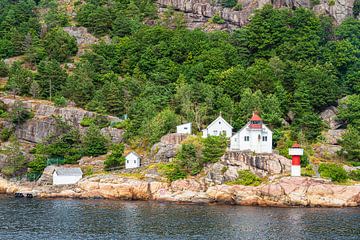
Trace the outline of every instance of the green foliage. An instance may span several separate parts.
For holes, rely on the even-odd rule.
[[[232,8],[236,6],[237,4],[237,0],[222,0],[221,3],[222,6],[228,8]]]
[[[97,156],[102,155],[107,153],[108,149],[108,140],[105,136],[104,137],[100,131],[99,127],[95,126],[97,125],[92,124],[87,130],[83,138],[82,139],[82,144],[83,150],[85,155],[90,156]]]
[[[96,115],[95,117],[86,117],[86,116],[81,120],[80,125],[84,127],[88,127],[92,125],[94,125],[100,128],[108,127],[110,124],[109,120],[104,116],[100,115]]]
[[[33,73],[30,71],[22,67],[20,62],[15,62],[11,67],[9,73],[9,79],[6,86],[6,89],[11,91],[12,93],[17,94],[24,95],[28,95],[30,86],[33,80]]]
[[[176,156],[176,159],[174,164],[178,164],[181,170],[191,175],[195,175],[199,173],[202,170],[203,166],[203,162],[199,152],[197,150],[195,145],[193,144],[182,144],[181,147]]]
[[[78,50],[76,40],[75,38],[71,36],[67,33],[61,28],[54,28],[49,31],[44,38],[44,47],[50,59],[53,59],[59,62],[63,62],[69,57],[75,54],[76,54],[77,50]]]
[[[360,95],[349,95],[351,96],[347,96],[344,100],[340,102],[340,106],[339,110],[338,119],[346,122],[347,123],[352,125],[360,130]]]
[[[311,5],[314,6],[320,4],[320,0],[310,0]]]
[[[226,183],[229,185],[238,185],[253,186],[257,186],[261,184],[263,180],[249,170],[240,170],[242,171],[238,171],[238,175],[239,175],[237,179],[233,181],[229,182]]]
[[[225,152],[227,145],[227,140],[225,136],[209,136],[203,140],[203,153],[202,151],[203,157],[203,162],[206,163],[214,163],[219,161],[221,156],[223,156]]]
[[[354,17],[358,17],[360,13],[360,0],[355,0],[353,8],[353,13]]]
[[[1,173],[8,177],[13,177],[19,174],[21,170],[25,168],[26,163],[26,159],[21,149],[20,150],[20,145],[18,141],[14,136],[10,140],[10,144],[4,148],[5,149],[0,151],[7,156],[6,157],[5,163],[2,169],[1,168]]]
[[[174,130],[176,126],[180,123],[180,121],[178,117],[173,111],[169,109],[165,109],[159,113],[154,117],[140,130],[147,140],[148,139],[150,144],[153,144],[159,141],[162,136],[168,133],[172,130]]]
[[[9,70],[3,59],[0,59],[0,77],[7,77],[9,72]]]
[[[236,4],[233,9],[236,11],[241,11],[243,9],[243,5],[240,3],[236,3]]]
[[[33,113],[27,109],[24,105],[24,103],[20,101],[16,101],[12,107],[10,112],[9,112],[8,116],[11,122],[12,122],[15,124],[19,125],[23,123],[27,120],[32,118],[33,117]]]
[[[9,140],[10,137],[13,133],[13,129],[9,128],[5,128],[1,129],[0,136],[0,140],[3,142],[7,142],[5,141]]]
[[[2,101],[0,99],[0,118],[6,118],[7,116],[7,108],[6,104]]]
[[[332,181],[337,182],[344,182],[348,179],[348,175],[341,165],[336,164],[332,163],[321,163],[318,170],[320,174],[321,177],[326,178],[330,178]]]
[[[211,19],[212,22],[218,24],[224,24],[225,22],[226,21],[222,18],[221,17],[219,14],[215,14]]]
[[[356,181],[360,181],[360,169],[356,169],[358,170],[354,170],[349,173],[349,178]]]
[[[53,100],[55,106],[60,107],[65,107],[67,104],[67,99],[65,97],[61,96],[55,96]]]
[[[336,1],[334,0],[329,0],[328,2],[329,6],[334,6],[336,3]]]
[[[172,163],[168,163],[166,164],[161,164],[159,167],[159,172],[164,175],[165,175],[168,180],[170,181],[174,181],[176,180],[185,178],[187,175],[187,173],[183,170],[181,169],[179,165]]]
[[[313,170],[311,165],[307,165],[306,167],[302,167],[301,170],[301,176],[305,176],[312,177],[316,175],[315,171]]]
[[[117,167],[124,166],[125,162],[125,157],[123,156],[125,147],[124,144],[116,144],[111,147],[111,154],[107,156],[107,157],[105,161],[104,160],[105,170],[109,170],[112,168]]]
[[[348,161],[351,161],[360,162],[360,130],[357,128],[351,125],[349,125],[345,133],[340,141],[340,146],[341,144],[342,148],[340,152],[340,155],[344,156]]]
[[[28,163],[28,168],[30,168],[30,173],[36,173],[41,174],[46,167],[47,165],[47,158],[43,155],[35,155],[35,159]]]

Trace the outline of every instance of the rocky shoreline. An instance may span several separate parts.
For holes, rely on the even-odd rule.
[[[253,206],[300,207],[356,207],[360,206],[360,184],[347,186],[333,184],[326,180],[307,177],[284,177],[256,187],[251,186],[233,185],[222,185],[206,186],[205,181],[200,178],[191,178],[182,180],[178,180],[171,183],[156,181],[149,182],[144,180],[120,177],[115,175],[97,175],[82,179],[77,185],[58,186],[46,185],[44,186],[28,183],[19,184],[0,178],[0,193],[5,194],[14,194],[17,192],[32,192],[36,197],[43,198],[93,198],[127,200],[147,200],[192,203],[216,203]]]

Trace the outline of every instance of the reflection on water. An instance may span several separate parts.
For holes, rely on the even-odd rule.
[[[30,199],[17,199],[6,197],[0,197],[0,239],[142,239],[315,239],[360,239],[360,208],[339,209],[311,208],[272,208],[250,207],[218,205],[182,205],[169,203],[112,201],[108,200],[78,200],[62,199],[52,200]]]

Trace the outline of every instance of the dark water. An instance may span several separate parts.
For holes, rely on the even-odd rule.
[[[0,196],[0,239],[122,239],[360,239],[360,208],[335,209],[285,208],[269,208],[214,205],[183,205],[167,203],[111,201],[107,200],[64,200],[16,199],[8,197]]]

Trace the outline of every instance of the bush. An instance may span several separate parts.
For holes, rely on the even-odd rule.
[[[360,169],[356,169],[358,170],[354,170],[349,173],[349,178],[356,181],[360,181]]]
[[[7,66],[3,60],[1,58],[0,63],[0,77],[6,77],[8,76],[9,70]]]
[[[47,158],[43,155],[36,155],[33,161],[32,161],[28,163],[28,167],[30,168],[30,173],[36,173],[41,174],[46,167],[47,165]]]
[[[83,151],[86,156],[97,156],[102,155],[107,153],[108,147],[108,139],[104,136],[102,134],[97,126],[93,125],[91,125],[83,138],[82,144],[83,146]]]
[[[257,186],[261,184],[262,180],[261,178],[260,178],[249,170],[240,170],[242,171],[238,171],[238,173],[239,177],[235,180],[227,183],[227,184],[232,185],[238,185],[253,186]]]
[[[12,109],[9,113],[9,117],[11,121],[15,124],[21,124],[25,122],[27,120],[32,118],[33,117],[33,113],[27,109],[25,107],[23,103],[19,101],[16,101]]]
[[[104,162],[105,168],[105,170],[110,170],[110,169],[115,167],[124,166],[125,162],[125,157],[123,156],[125,147],[124,144],[115,144],[117,145],[113,145],[111,150],[112,150],[111,154],[108,156]]]
[[[82,167],[83,175],[85,176],[89,176],[93,175],[94,171],[93,173],[93,166],[84,166]]]
[[[203,163],[201,158],[197,153],[195,145],[191,144],[182,144],[180,149],[176,156],[176,160],[175,163],[178,164],[181,169],[185,172],[190,174],[191,175],[195,175],[199,173],[202,169],[203,167]]]
[[[235,11],[241,11],[243,9],[243,5],[241,3],[237,3],[234,8]]]
[[[342,166],[337,164],[331,163],[321,163],[318,170],[320,174],[321,177],[326,178],[330,178],[332,181],[337,182],[344,182],[348,179],[348,175],[347,173]]]
[[[307,165],[304,169],[304,167],[301,168],[301,176],[306,176],[311,177],[315,175],[316,174],[314,170],[312,169],[311,165]]]
[[[5,142],[9,139],[13,132],[14,131],[10,128],[3,128],[1,131],[0,136],[0,140],[4,142]]]
[[[159,167],[159,171],[163,176],[164,174],[166,178],[171,181],[175,181],[176,180],[185,178],[187,175],[187,173],[181,169],[179,165],[173,163],[170,163],[166,164],[161,164]]]
[[[209,136],[203,140],[203,146],[204,144],[203,153],[203,162],[206,163],[214,163],[219,161],[221,156],[223,156],[226,150],[227,145],[227,141],[226,137],[222,136]]]
[[[314,6],[320,4],[320,0],[310,0],[311,6]]]
[[[334,6],[336,2],[335,0],[328,0],[328,5],[330,6]]]
[[[85,117],[81,120],[80,125],[84,127],[88,127],[93,124],[95,123],[94,119],[89,117]]]
[[[60,107],[65,107],[67,105],[67,101],[65,97],[61,96],[56,96],[53,101],[55,106]]]
[[[232,8],[237,5],[237,0],[222,0],[221,3],[222,6],[228,8]]]
[[[225,20],[221,18],[222,17],[218,14],[215,14],[211,19],[212,22],[218,24],[224,24],[225,22]]]

